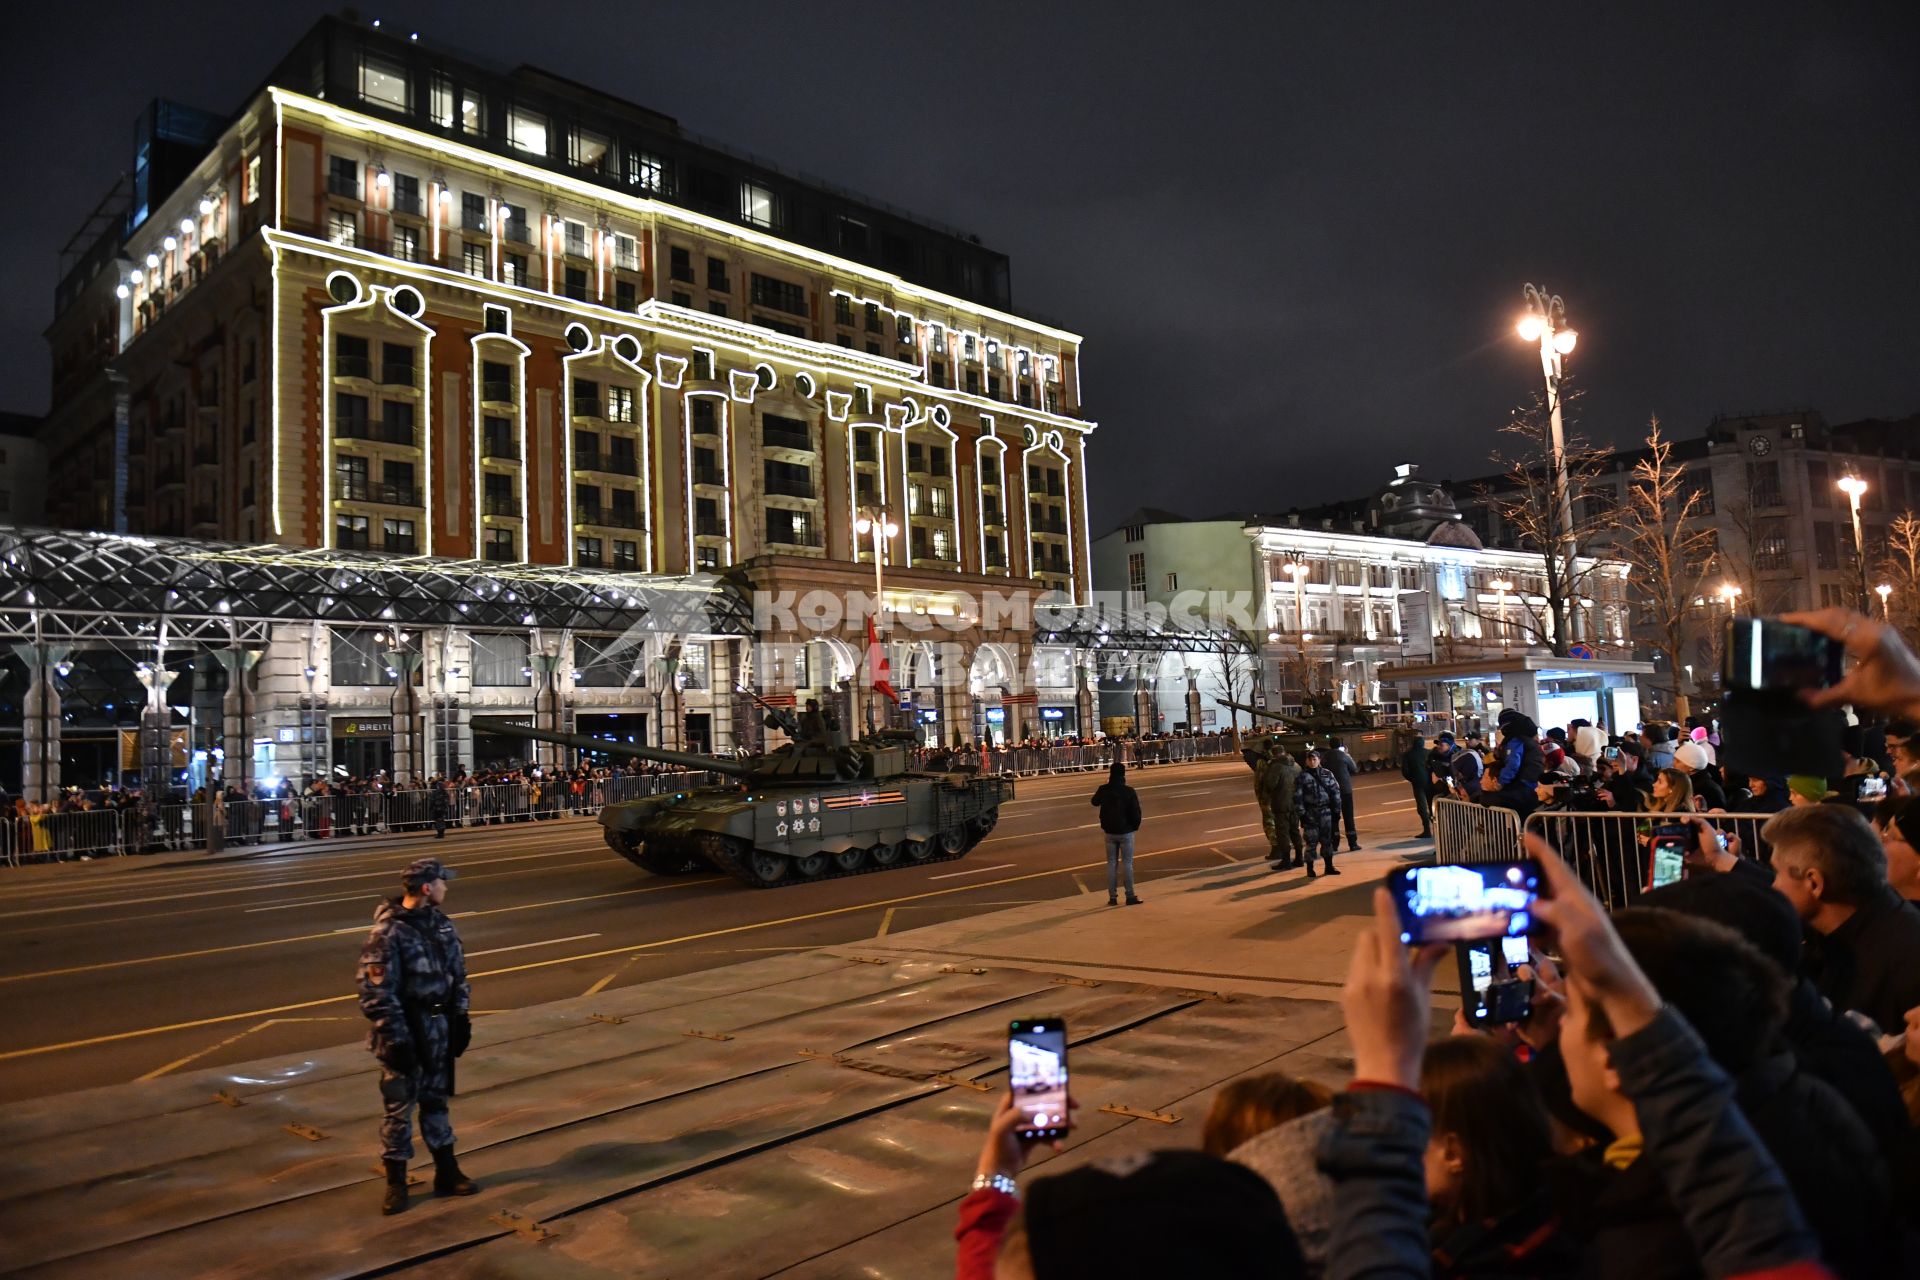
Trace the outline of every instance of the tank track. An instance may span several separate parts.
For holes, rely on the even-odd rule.
[[[936,840],[933,852],[923,859],[910,859],[902,852],[897,861],[882,866],[869,861],[852,870],[842,870],[829,861],[826,871],[816,876],[802,876],[791,870],[776,881],[767,882],[754,875],[747,861],[751,846],[714,833],[701,833],[697,841],[700,852],[711,865],[751,888],[771,889],[894,870],[902,868],[957,860],[965,856],[979,841],[963,842],[962,849],[953,853],[942,853]]]

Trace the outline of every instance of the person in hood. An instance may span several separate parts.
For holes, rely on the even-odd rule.
[[[359,1005],[370,1024],[367,1044],[381,1066],[381,1153],[386,1175],[382,1214],[392,1215],[408,1205],[407,1169],[414,1154],[411,1133],[413,1111],[418,1107],[420,1131],[435,1163],[434,1189],[437,1194],[467,1196],[479,1190],[457,1165],[448,1103],[454,1091],[454,1062],[471,1041],[470,996],[462,944],[455,926],[440,908],[456,871],[435,858],[419,858],[402,872],[402,894],[379,905],[358,966]]]
[[[1123,867],[1128,905],[1140,905],[1141,899],[1136,896],[1133,865],[1135,834],[1143,822],[1138,794],[1126,781],[1126,765],[1116,759],[1111,765],[1107,782],[1098,788],[1090,801],[1099,810],[1106,851],[1109,888],[1109,906],[1118,905],[1118,884],[1120,871]]]
[[[1501,712],[1498,723],[1501,739],[1492,765],[1483,781],[1482,803],[1514,810],[1524,819],[1538,804],[1536,789],[1544,770],[1544,758],[1538,742],[1538,731],[1534,721],[1516,710],[1510,709]]]

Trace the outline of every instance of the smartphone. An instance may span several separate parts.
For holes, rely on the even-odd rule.
[[[1021,1119],[1014,1132],[1024,1141],[1064,1137],[1070,1127],[1068,1104],[1067,1034],[1063,1020],[1056,1018],[1017,1020],[1010,1022],[1008,1052],[1010,1088]]]
[[[1461,976],[1463,1003],[1469,1021],[1476,1026],[1503,1025],[1524,1021],[1531,1013],[1532,981],[1516,976],[1519,968],[1532,962],[1529,940],[1523,937],[1508,937],[1493,941],[1462,944],[1457,947]]]
[[[1603,749],[1603,757],[1610,761],[1615,761],[1619,759],[1620,752],[1618,746],[1608,746]]]
[[[1840,642],[1805,627],[1769,618],[1737,618],[1730,621],[1725,651],[1724,678],[1728,689],[1775,692],[1825,688],[1840,682],[1844,650]]]
[[[1877,801],[1885,798],[1887,793],[1887,784],[1885,779],[1875,775],[1864,778],[1861,782],[1858,793],[1858,799],[1862,801]]]
[[[1398,868],[1388,874],[1387,885],[1401,924],[1401,941],[1415,945],[1431,942],[1467,942],[1525,935],[1532,925],[1532,907],[1542,879],[1541,865],[1533,858],[1474,865],[1450,865]]]
[[[1691,837],[1664,836],[1656,834],[1651,845],[1647,883],[1648,889],[1657,889],[1677,882],[1684,877],[1685,853]]]

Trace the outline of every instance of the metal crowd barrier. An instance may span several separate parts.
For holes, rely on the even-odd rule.
[[[0,814],[0,857],[6,864],[206,848],[214,813],[207,804],[165,803],[23,816]],[[227,845],[310,841],[356,835],[393,834],[431,830],[434,824],[432,790],[360,792],[226,802],[222,838]],[[446,818],[449,828],[594,815],[603,805],[718,783],[723,776],[706,770],[625,775],[590,780],[576,795],[570,781],[476,785],[453,789]]]
[[[1469,865],[1513,860],[1522,856],[1520,819],[1516,811],[1450,797],[1439,797],[1432,801],[1436,863]]]
[[[1656,826],[1677,825],[1697,816],[1738,842],[1742,855],[1770,862],[1770,851],[1758,834],[1771,814],[1580,813],[1539,810],[1526,819],[1525,829],[1546,839],[1609,911],[1632,905],[1640,899],[1648,877],[1651,834]]]

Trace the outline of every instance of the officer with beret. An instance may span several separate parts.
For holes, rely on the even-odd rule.
[[[367,1043],[381,1065],[382,1120],[380,1130],[386,1184],[381,1213],[392,1215],[408,1207],[407,1169],[414,1153],[410,1131],[413,1109],[418,1106],[421,1133],[435,1163],[434,1191],[444,1195],[472,1195],[479,1189],[457,1166],[448,1107],[454,1088],[454,1060],[464,1052],[470,1040],[469,993],[463,949],[456,928],[439,907],[456,872],[435,858],[421,858],[406,866],[401,878],[403,894],[381,903],[359,960],[360,1009],[371,1024]]]

